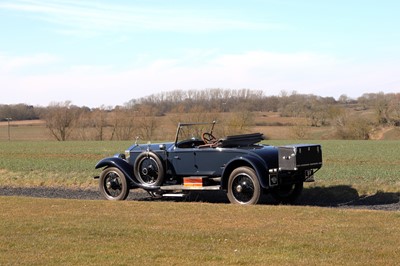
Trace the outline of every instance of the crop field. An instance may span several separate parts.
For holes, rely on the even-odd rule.
[[[128,142],[68,142],[46,141],[12,141],[8,142],[0,142],[0,161],[1,180],[3,185],[20,186],[56,186],[79,187],[81,188],[91,186],[93,182],[92,178],[98,171],[94,171],[94,166],[98,160],[104,157],[113,155],[114,153],[121,152],[132,143]]]
[[[394,192],[400,192],[400,157],[397,155],[400,148],[400,141],[355,141],[333,140],[317,141],[311,142],[321,144],[323,152],[323,161],[324,165],[316,175],[316,185],[326,186],[343,185],[347,185],[356,189],[362,194],[369,194],[377,191]],[[274,141],[270,144],[281,145],[282,141]],[[289,140],[285,143],[291,143]]]
[[[95,170],[94,165],[101,159],[119,152],[123,153],[125,149],[131,145],[132,141],[105,141],[101,142],[93,141],[70,141],[66,142],[46,141],[2,141],[0,145],[0,181],[3,186],[18,186],[28,187],[41,186],[83,188],[94,188],[98,185],[92,177],[99,174],[100,170]],[[343,185],[350,186],[355,189],[361,194],[372,194],[378,191],[391,192],[400,192],[400,158],[398,154],[400,147],[400,141],[348,141],[330,140],[328,141],[305,141],[311,143],[321,143],[323,148],[323,167],[316,175],[316,182],[310,186],[334,186]],[[285,145],[294,141],[268,141],[267,143],[273,145]]]

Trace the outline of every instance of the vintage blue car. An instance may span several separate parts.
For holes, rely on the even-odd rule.
[[[98,162],[95,168],[104,168],[100,176],[94,177],[99,179],[99,189],[107,200],[123,200],[127,198],[130,189],[142,188],[154,197],[183,196],[193,191],[225,191],[230,202],[237,204],[258,204],[263,193],[270,193],[279,203],[291,203],[298,198],[302,191],[304,182],[314,181],[313,174],[322,167],[322,151],[320,145],[313,144],[309,145],[305,144],[288,145],[279,147],[259,144],[264,138],[262,134],[258,133],[228,136],[221,138],[216,138],[213,134],[215,123],[179,123],[174,142],[140,144],[136,143],[127,149],[125,154],[117,154],[112,157],[106,158]]]

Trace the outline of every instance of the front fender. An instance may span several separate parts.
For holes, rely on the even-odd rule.
[[[101,160],[96,164],[95,169],[97,169],[105,167],[115,167],[122,171],[123,173],[130,182],[136,186],[140,187],[140,185],[136,180],[133,175],[133,169],[132,165],[131,165],[123,159],[118,157],[109,157]]]
[[[222,188],[226,189],[228,184],[229,176],[234,169],[238,167],[244,166],[248,166],[254,169],[260,183],[261,187],[266,188],[269,186],[268,175],[268,167],[266,163],[260,158],[257,156],[250,155],[246,155],[244,156],[238,157],[228,162],[222,174]]]

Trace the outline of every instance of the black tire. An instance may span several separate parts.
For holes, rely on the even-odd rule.
[[[228,184],[227,194],[228,198],[231,203],[236,204],[250,205],[259,203],[261,195],[261,188],[257,176],[255,172],[252,168],[246,167],[239,167],[232,171],[229,177]]]
[[[151,152],[142,152],[137,158],[134,165],[134,174],[139,183],[140,183],[144,186],[152,187],[153,186],[160,186],[163,182],[165,173],[163,165],[159,157],[155,154]]]
[[[104,169],[100,176],[99,183],[99,189],[102,195],[108,200],[125,200],[129,194],[129,190],[126,178],[124,174],[116,167],[110,167],[105,169]]]
[[[275,188],[271,188],[271,195],[278,203],[283,204],[291,204],[295,202],[301,194],[303,190],[303,184],[302,182],[300,183],[285,185],[281,185]]]

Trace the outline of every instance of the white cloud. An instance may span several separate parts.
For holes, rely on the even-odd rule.
[[[11,91],[2,97],[3,103],[17,102],[45,105],[53,101],[60,101],[71,100],[74,104],[87,106],[114,105],[122,104],[134,98],[138,98],[163,91],[180,89],[185,90],[193,89],[220,88],[239,89],[244,88],[264,90],[267,95],[277,95],[283,90],[290,91],[295,90],[301,93],[312,93],[317,95],[338,97],[342,94],[346,94],[351,97],[357,97],[366,92],[397,91],[400,86],[398,71],[399,67],[386,62],[379,65],[360,65],[354,62],[341,60],[324,55],[311,53],[273,53],[262,51],[255,51],[246,53],[233,55],[218,55],[198,52],[199,55],[205,54],[209,56],[199,64],[190,64],[195,52],[187,57],[156,60],[140,67],[134,67],[123,69],[111,66],[95,66],[85,65],[71,67],[57,73],[48,73],[24,75],[5,75],[4,71],[0,72],[0,88],[7,88]]]
[[[251,21],[237,18],[233,19],[226,16],[224,11],[215,13],[210,10],[194,10],[177,7],[171,8],[157,8],[151,5],[144,6],[140,6],[133,4],[126,5],[114,4],[103,4],[92,1],[39,0],[17,0],[0,3],[0,9],[17,11],[29,13],[32,17],[66,27],[56,31],[64,34],[97,33],[108,31],[118,32],[123,31],[129,32],[134,31],[157,30],[163,31],[178,32],[216,31],[230,29],[273,29],[282,28],[282,25],[271,23]]]
[[[37,54],[25,56],[11,56],[0,54],[0,72],[6,72],[17,71],[23,69],[27,67],[32,67],[44,65],[48,65],[56,62],[61,59],[57,56],[53,55],[44,53]]]

